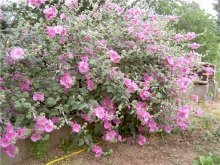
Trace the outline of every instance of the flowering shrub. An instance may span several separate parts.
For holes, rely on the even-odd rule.
[[[29,0],[28,3],[34,11],[41,13],[40,17],[31,12],[27,13],[33,18],[39,17],[37,23],[31,24],[32,19],[22,19],[22,13],[18,18],[16,29],[7,29],[4,35],[4,49],[1,53],[0,92],[1,137],[0,146],[9,156],[14,157],[18,150],[15,145],[16,140],[28,138],[35,142],[39,140],[48,133],[67,124],[72,130],[72,134],[78,134],[80,140],[91,146],[96,157],[102,156],[103,152],[102,148],[93,142],[93,137],[100,137],[106,141],[115,142],[126,141],[131,142],[135,141],[143,146],[147,141],[144,134],[150,132],[164,131],[170,133],[175,127],[185,130],[190,123],[189,116],[194,113],[198,116],[200,112],[188,104],[188,88],[195,77],[191,71],[197,59],[198,54],[194,51],[201,45],[189,42],[196,37],[195,33],[180,34],[167,30],[167,25],[178,21],[178,17],[157,15],[148,9],[143,8],[144,5],[129,6],[125,1],[119,3],[107,2],[99,6],[94,4],[93,9],[79,13],[78,9],[82,5],[75,0],[65,0],[62,5],[51,5],[47,0]],[[198,101],[195,95],[193,101]]]

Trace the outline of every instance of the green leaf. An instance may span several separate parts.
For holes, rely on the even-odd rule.
[[[46,100],[46,103],[49,107],[54,106],[57,102],[54,98],[50,97]]]
[[[15,101],[14,105],[15,107],[15,109],[19,109],[23,106],[22,105],[19,101]]]
[[[22,106],[27,109],[31,109],[31,107],[32,107],[30,103],[24,102],[26,103],[22,103]]]
[[[24,92],[23,95],[26,99],[27,98],[29,97],[29,93],[28,92]]]
[[[82,95],[87,95],[88,93],[88,91],[86,87],[82,87],[84,88],[80,88],[79,91],[80,91]]]
[[[80,138],[79,141],[79,146],[80,146],[84,145],[84,141],[85,143],[84,139]]]
[[[201,156],[200,155],[199,160],[202,165],[214,165],[214,161],[212,157],[210,156]]]

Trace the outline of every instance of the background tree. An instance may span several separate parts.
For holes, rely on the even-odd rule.
[[[203,46],[198,49],[199,53],[205,55],[202,59],[202,61],[213,63],[219,66],[220,61],[220,57],[219,52],[220,54],[219,40],[220,42],[219,34],[217,30],[218,24],[217,26],[217,21],[215,17],[207,13],[202,9],[200,7],[198,3],[192,2],[187,2],[180,0],[175,1],[173,0],[149,0],[149,4],[152,9],[153,7],[157,14],[168,15],[175,15],[180,16],[179,20],[176,25],[170,28],[174,28],[177,32],[186,31],[190,32],[194,32],[200,35],[196,38],[195,42],[197,42],[201,44]],[[215,9],[220,12],[220,0],[218,0],[218,5],[216,2]],[[219,70],[217,74],[218,80],[220,80],[220,72]]]
[[[217,12],[218,22],[217,20],[218,26],[218,34],[220,34],[220,0],[216,0],[216,3],[212,4],[214,5],[214,8]]]

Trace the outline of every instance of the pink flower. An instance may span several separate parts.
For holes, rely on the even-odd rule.
[[[136,113],[138,119],[145,124],[147,124],[151,118],[151,114],[150,116],[149,112],[145,111],[147,110],[147,105],[141,102],[138,102],[136,105],[135,109],[136,109],[135,113]]]
[[[142,146],[147,142],[147,140],[143,135],[139,135],[138,138],[138,144]]]
[[[193,49],[198,49],[200,46],[200,44],[196,43],[194,43],[190,45],[190,48]]]
[[[45,8],[43,11],[44,14],[47,20],[50,20],[56,17],[58,13],[57,9],[55,7],[51,7],[49,8]]]
[[[140,91],[140,96],[142,99],[143,100],[149,100],[151,96],[151,93],[148,91],[142,91],[141,93]]]
[[[52,132],[54,128],[54,126],[53,122],[49,119],[49,120],[44,116],[40,117],[35,118],[36,123],[35,125],[35,129],[39,132],[43,133],[44,132]]]
[[[158,130],[157,124],[152,120],[151,120],[148,122],[148,126],[150,130],[148,131],[150,132],[154,132]]]
[[[85,53],[91,56],[94,56],[94,54],[93,50],[92,50],[87,47],[85,48],[84,49]]]
[[[88,17],[87,16],[86,14],[81,14],[78,16],[79,20],[83,21],[84,20]]]
[[[62,44],[65,44],[66,40],[65,36],[61,36],[59,41],[61,45]]]
[[[196,103],[198,102],[198,96],[197,95],[193,95],[192,97],[192,101]]]
[[[73,58],[73,54],[69,52],[68,54],[67,52],[67,58],[72,59]]]
[[[0,86],[4,81],[4,80],[1,76],[0,79]]]
[[[71,122],[70,124],[72,129],[72,132],[76,132],[76,133],[80,132],[81,128],[81,124],[80,126],[79,124],[75,122]]]
[[[52,38],[56,36],[56,32],[54,27],[47,27],[46,32],[48,36],[48,37]]]
[[[11,140],[5,137],[2,137],[0,141],[0,145],[2,148],[6,148],[7,147],[11,144]]]
[[[27,79],[21,82],[20,83],[19,85],[22,92],[26,92],[30,91],[30,87],[31,83],[30,80]]]
[[[138,90],[138,88],[137,84],[129,79],[125,78],[124,79],[124,83],[127,88],[127,91],[130,93],[132,93]]]
[[[188,32],[186,35],[187,40],[192,40],[196,38],[196,34],[193,32]]]
[[[78,0],[65,0],[65,5],[70,8],[76,8],[78,4]]]
[[[94,89],[94,81],[90,79],[89,78],[86,82],[87,84],[87,88],[89,91],[93,91]]]
[[[178,121],[177,124],[180,128],[182,130],[186,130],[188,125],[188,123],[183,121]]]
[[[24,52],[22,48],[18,47],[16,48],[14,48],[10,53],[10,55],[13,60],[17,60],[25,58],[24,57]]]
[[[12,145],[8,146],[5,150],[6,154],[10,157],[14,158],[15,156],[18,152],[18,150],[16,146]]]
[[[87,114],[82,114],[81,116],[85,121],[90,122],[91,120],[91,116],[90,116]]]
[[[90,40],[90,36],[88,35],[84,35],[83,37],[83,41],[86,42],[88,42]]]
[[[111,129],[112,127],[112,126],[111,122],[107,121],[108,122],[104,122],[104,128],[107,129]]]
[[[52,132],[54,128],[54,125],[52,121],[51,120],[47,120],[47,121],[44,126],[45,127],[45,131],[48,132]]]
[[[41,4],[45,3],[45,0],[28,0],[28,3],[37,7],[40,7]]]
[[[200,117],[203,113],[202,109],[200,108],[195,111],[195,116]]]
[[[154,80],[153,77],[149,76],[148,74],[144,74],[144,81],[150,81],[150,82]]]
[[[28,135],[28,129],[24,128],[21,128],[17,130],[17,137],[21,139],[26,139]]]
[[[11,131],[7,131],[6,135],[5,133],[5,138],[7,138],[7,139],[12,141],[12,140],[17,138],[18,134],[18,133],[13,130]]]
[[[59,117],[53,117],[51,120],[54,124],[58,123],[59,121]]]
[[[94,110],[96,116],[100,119],[104,118],[105,114],[105,111],[103,107],[99,106]]]
[[[95,154],[95,157],[100,157],[103,153],[102,148],[101,147],[97,145],[93,145],[92,148],[92,152],[96,153]]]
[[[180,18],[177,16],[167,15],[169,16],[165,16],[165,18],[168,22],[171,21],[176,21]]]
[[[61,16],[60,17],[61,19],[65,19],[66,17],[67,16],[63,13],[59,15]]]
[[[157,46],[155,45],[149,45],[147,48],[148,51],[152,54],[156,54],[158,50]]]
[[[104,138],[106,141],[110,141],[114,140],[115,136],[116,138],[117,133],[113,130],[110,130],[106,131]]]
[[[164,131],[168,133],[170,133],[173,129],[173,127],[168,125],[164,126]]]
[[[67,29],[65,27],[61,26],[57,25],[59,26],[55,26],[54,29],[56,34],[63,36],[65,36],[67,32]]]
[[[40,134],[36,133],[35,133],[31,135],[31,139],[34,143],[35,142],[41,139],[42,138]]]
[[[166,59],[169,65],[172,66],[174,65],[174,61],[173,57],[167,56]]]
[[[174,37],[176,42],[179,43],[185,40],[184,35],[180,34],[178,34]]]
[[[87,60],[83,60],[78,63],[78,68],[80,73],[83,74],[87,73],[89,70],[89,65]]]
[[[67,89],[71,88],[71,87],[74,83],[73,79],[74,78],[70,77],[69,73],[65,73],[61,78],[60,80],[60,84],[66,88]]]
[[[43,102],[44,100],[44,94],[42,93],[36,92],[35,94],[34,92],[33,99],[35,101],[39,101]]]
[[[119,63],[121,59],[121,58],[116,51],[110,50],[109,52],[109,56],[112,62],[115,63]]]
[[[65,62],[65,56],[64,55],[60,55],[59,58],[60,63],[61,62]]]
[[[178,118],[183,119],[184,119],[188,118],[189,114],[191,108],[188,106],[182,106],[184,107],[180,107],[178,110]]]

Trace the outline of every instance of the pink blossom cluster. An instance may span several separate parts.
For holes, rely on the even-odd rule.
[[[176,84],[178,85],[180,91],[184,93],[186,93],[189,85],[192,81],[193,80],[188,77],[183,76],[185,77],[180,77],[176,80]]]
[[[26,79],[22,80],[19,84],[20,88],[22,92],[29,92],[31,89],[31,81],[29,79]]]
[[[65,3],[64,4],[68,7],[72,9],[76,8],[78,5],[78,0],[65,0]]]
[[[123,13],[124,9],[125,8],[123,8],[119,5],[115,3],[109,2],[106,4],[106,8],[105,6],[106,9],[112,11],[110,12],[114,11],[119,15]]]
[[[10,52],[10,57],[14,60],[16,60],[23,59],[25,54],[23,49],[19,47],[15,48]]]
[[[93,145],[92,148],[92,152],[94,152],[95,153],[95,157],[100,157],[103,153],[103,151],[101,147],[97,145]]]
[[[72,132],[79,133],[81,130],[81,125],[76,122],[71,122],[69,123],[72,129]]]
[[[44,93],[37,92],[33,94],[33,101],[39,101],[43,102],[45,98],[44,97]]]
[[[35,127],[33,132],[30,138],[31,138],[31,140],[35,142],[41,139],[42,137],[41,135],[46,132],[49,133],[47,132],[52,132],[54,130],[54,126],[53,122],[49,119],[48,119],[44,116],[40,117],[35,117]]]
[[[112,62],[115,63],[119,63],[121,59],[121,58],[116,51],[110,50],[109,52],[109,56]]]
[[[60,83],[63,87],[67,89],[71,88],[74,84],[74,80],[70,75],[69,73],[65,73],[60,79]]]
[[[103,134],[103,139],[106,141],[113,141],[115,142],[122,141],[122,137],[113,129],[113,125],[118,126],[120,123],[121,122],[115,115],[116,110],[113,103],[109,97],[106,97],[102,102],[102,104],[94,109],[94,114],[97,118],[103,122],[103,126],[105,130]]]
[[[129,20],[133,19],[137,19],[136,20],[140,18],[143,12],[143,10],[135,8],[130,8],[132,9],[127,10],[125,14],[125,18]]]
[[[168,15],[166,16],[165,17],[166,21],[171,22],[180,20],[179,19],[179,17],[178,16]]]
[[[187,127],[189,123],[188,118],[190,114],[191,108],[192,107],[185,105],[187,106],[180,107],[177,112],[177,120],[176,118],[177,125],[181,128],[179,129],[186,130]]]
[[[196,34],[193,32],[189,32],[185,34],[176,34],[174,38],[177,43],[179,43],[185,41],[190,41],[196,38]]]
[[[57,16],[58,12],[58,10],[54,7],[48,7],[50,8],[45,8],[43,11],[44,14],[47,20],[51,20]]]
[[[215,71],[214,70],[212,67],[205,67],[204,69],[209,75],[213,75]]]
[[[158,47],[155,45],[149,45],[147,48],[148,51],[152,54],[156,54],[158,51]]]
[[[129,93],[132,93],[138,90],[139,89],[136,83],[130,79],[126,78],[124,78],[124,84],[126,88]]]
[[[138,139],[138,144],[142,146],[147,142],[147,140],[144,136],[140,134],[141,135],[138,135],[137,141]]]
[[[192,95],[192,101],[196,103],[198,102],[199,98],[197,95]]]
[[[78,64],[78,68],[80,73],[83,74],[87,73],[89,71],[89,67],[88,58],[83,58],[82,61],[81,60]]]
[[[190,48],[196,50],[194,49],[198,49],[200,46],[200,44],[194,42],[194,43],[190,45]]]
[[[147,110],[147,106],[148,108],[147,104],[139,101],[139,103],[138,101],[135,107],[135,113],[137,116],[137,117],[142,123],[144,125],[148,124],[148,123],[152,117],[151,116],[149,112]]]
[[[61,37],[65,37],[66,33],[67,33],[67,29],[65,27],[61,26],[57,25],[59,26],[49,26],[46,28],[46,32],[48,36],[48,37],[53,38],[57,35],[60,35]]]
[[[33,5],[37,7],[40,7],[41,4],[44,4],[46,0],[28,0],[28,4]]]
[[[5,134],[1,135],[0,138],[0,146],[4,151],[5,153],[11,157],[15,157],[16,153],[17,155],[18,150],[16,146],[14,145],[16,142],[16,140],[21,139],[26,139],[28,136],[28,130],[25,128],[19,128],[15,130],[12,125],[12,124],[8,122],[7,124],[6,122]]]

